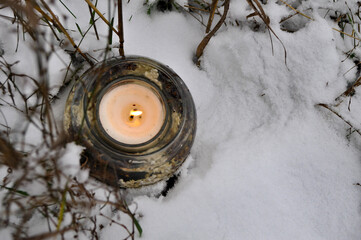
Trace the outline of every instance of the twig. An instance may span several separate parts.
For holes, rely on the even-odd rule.
[[[93,26],[94,30],[97,40],[99,40],[99,37],[97,29],[96,24],[92,10],[90,6],[88,6],[89,11],[91,16],[91,23],[93,23]]]
[[[83,0],[87,2],[87,3],[97,14],[112,30],[113,31],[119,36],[119,33],[112,25],[99,11],[93,4],[90,0]]]
[[[346,35],[356,40],[357,40],[361,41],[361,39],[354,36],[346,33],[342,31],[335,28],[331,28],[334,30],[338,32]]]
[[[124,58],[124,39],[123,22],[122,4],[122,0],[118,0],[118,29],[119,35],[118,33],[119,39],[119,53],[122,58]]]
[[[58,231],[45,233],[37,235],[30,237],[25,238],[21,238],[21,240],[37,240],[46,239],[57,236],[57,235],[62,234],[71,230],[75,230],[73,229],[75,228],[70,226]]]
[[[80,49],[75,43],[71,36],[69,34],[66,30],[53,12],[50,8],[45,2],[44,0],[41,0],[42,3],[47,10],[52,16],[52,18],[51,18],[48,16],[52,22],[56,23],[56,24],[61,30],[70,42],[72,45],[90,65],[93,66],[94,64]],[[35,7],[41,14],[45,14],[40,8]],[[45,17],[47,15],[43,16]]]
[[[1,134],[0,136],[0,153],[4,154],[3,155],[2,164],[5,164],[10,167],[15,169],[16,168],[20,165],[21,160],[21,156],[14,148],[11,143],[2,138]]]
[[[198,8],[193,6],[187,5],[185,5],[183,6],[189,9],[193,9],[205,12],[209,13],[209,11],[204,9]]]
[[[281,19],[279,23],[281,24],[282,23],[295,16],[299,14],[299,13],[296,12],[286,17]]]
[[[118,222],[112,219],[107,216],[103,215],[105,214],[100,213],[99,215],[105,218],[111,222],[116,224],[122,227],[127,231],[130,236],[134,236],[134,231],[132,232],[131,233],[125,225]]]
[[[354,91],[355,91],[355,88],[361,85],[361,77],[359,77],[348,89],[335,99],[336,101],[340,99],[342,97],[344,97],[351,96]]]
[[[247,0],[248,4],[252,7],[255,12],[255,13],[251,15],[258,15],[266,25],[267,28],[269,33],[272,49],[272,53],[274,53],[273,44],[271,33],[274,35],[281,44],[284,50],[285,58],[285,64],[288,69],[287,62],[287,52],[285,47],[282,41],[281,40],[271,27],[270,24],[270,20],[269,18],[264,11],[264,10],[258,0]],[[249,14],[248,18],[250,16]],[[256,6],[257,4],[257,8]]]
[[[224,12],[221,18],[214,28],[213,28],[211,32],[207,34],[198,46],[196,52],[196,63],[198,67],[200,64],[200,58],[203,54],[203,52],[210,40],[222,25],[224,22],[226,18],[229,8],[230,0],[225,0],[224,7]]]
[[[215,12],[215,11],[217,7],[218,0],[213,0],[212,2],[211,11],[209,17],[207,26],[206,31],[206,33],[209,33],[213,20]]]
[[[306,15],[294,8],[290,5],[282,0],[280,0],[280,1],[296,12],[301,15],[311,20],[315,20],[314,19]]]
[[[361,131],[353,126],[350,122],[346,120],[338,113],[326,104],[321,103],[316,105],[319,106],[323,107],[327,109],[333,113],[341,119],[355,131],[360,135],[361,135]]]

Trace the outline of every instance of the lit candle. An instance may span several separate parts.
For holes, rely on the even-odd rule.
[[[133,82],[121,84],[106,92],[102,98],[99,105],[99,118],[102,126],[109,136],[122,143],[131,145],[144,143],[156,136],[162,127],[165,119],[165,114],[164,105],[161,100],[156,94],[152,88]]]

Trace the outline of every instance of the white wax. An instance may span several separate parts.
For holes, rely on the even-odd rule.
[[[122,84],[112,89],[104,95],[100,102],[99,109],[99,116],[101,124],[107,133],[109,135],[116,140],[126,144],[141,144],[153,138],[160,130],[164,122],[165,116],[164,108],[162,107],[162,103],[153,90],[145,86],[134,83],[125,83],[127,84]]]

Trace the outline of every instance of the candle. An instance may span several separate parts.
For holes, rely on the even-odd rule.
[[[82,155],[82,165],[90,168],[90,175],[107,184],[124,188],[135,188],[149,185],[168,178],[176,172],[187,157],[194,141],[196,129],[196,113],[193,100],[188,89],[180,77],[166,65],[144,57],[128,56],[124,58],[113,58],[97,64],[83,74],[75,83],[70,93],[65,107],[64,120],[64,126],[70,137],[86,147]]]
[[[156,136],[162,127],[165,119],[165,115],[164,104],[159,96],[155,92],[151,86],[147,86],[143,84],[139,84],[135,81],[116,85],[103,95],[99,105],[99,117],[101,125],[109,136],[122,143],[131,145],[144,143]]]

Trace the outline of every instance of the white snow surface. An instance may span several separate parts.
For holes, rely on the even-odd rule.
[[[198,111],[198,128],[197,137],[191,154],[192,162],[173,190],[164,199],[141,196],[136,198],[140,213],[145,217],[139,220],[144,230],[143,239],[357,239],[361,235],[360,222],[360,189],[352,184],[359,181],[361,168],[359,147],[350,145],[342,132],[335,131],[333,116],[314,105],[322,102],[329,103],[342,92],[346,84],[341,77],[343,73],[340,54],[335,42],[339,35],[332,30],[332,25],[316,13],[311,21],[304,28],[293,34],[275,30],[287,48],[287,68],[284,63],[284,53],[279,43],[274,39],[275,55],[272,54],[268,33],[254,32],[247,28],[229,27],[220,32],[211,41],[205,52],[201,72],[191,63],[191,56],[202,35],[195,23],[179,14],[169,13],[151,16],[137,15],[127,24],[125,34],[130,39],[126,42],[127,52],[148,56],[169,64],[184,80],[192,92]],[[113,229],[107,228],[104,234],[105,239],[116,235]],[[132,2],[126,9],[126,14],[134,14],[136,8]]]
[[[354,184],[361,181],[361,136],[354,134],[347,138],[347,125],[329,110],[316,105],[320,103],[334,104],[336,97],[346,90],[347,83],[355,79],[358,73],[355,69],[348,71],[354,64],[344,53],[352,48],[351,41],[332,29],[338,26],[325,16],[322,6],[344,8],[344,4],[332,5],[331,1],[319,1],[311,12],[313,21],[309,20],[295,33],[281,31],[279,21],[293,11],[288,8],[271,0],[264,8],[270,18],[272,27],[283,43],[287,52],[287,58],[280,42],[272,35],[274,55],[267,30],[254,31],[247,23],[246,17],[251,11],[244,1],[232,1],[230,17],[240,19],[240,26],[229,24],[222,27],[209,43],[202,57],[201,69],[197,68],[192,60],[196,47],[205,35],[203,26],[189,15],[175,11],[162,13],[154,12],[149,16],[142,1],[133,0],[124,6],[125,32],[125,50],[127,55],[140,55],[152,58],[168,65],[184,80],[193,96],[197,111],[197,136],[189,158],[182,168],[178,182],[166,197],[157,198],[150,194],[133,194],[133,206],[137,205],[137,215],[144,232],[140,239],[151,240],[224,239],[228,240],[249,239],[359,239],[361,235],[361,188]],[[357,128],[361,128],[361,96],[357,92],[348,111],[348,98],[336,109]],[[58,51],[63,60],[57,60],[55,55],[51,57],[50,76],[55,93],[61,84],[62,69],[69,60],[64,52]],[[73,167],[69,174],[77,174],[79,167],[76,163],[81,149],[70,143],[68,154],[64,155],[62,164]],[[124,230],[116,225],[108,225],[99,232],[101,239],[113,239],[125,235]],[[90,52],[105,47],[104,38],[97,42],[94,36],[84,40],[82,48]],[[77,16],[81,14],[84,2],[65,1]],[[107,27],[99,22],[98,27],[101,35],[106,37]],[[88,19],[79,17],[78,24],[86,29]],[[15,43],[6,42],[8,37],[0,37],[0,41],[6,47]],[[99,1],[100,8],[107,9],[106,1]],[[3,113],[16,115],[2,106]],[[69,19],[69,28],[76,29]],[[356,51],[356,56],[361,57],[360,51]],[[113,42],[117,42],[117,37],[113,35]]]
[[[66,145],[64,151],[65,153],[58,159],[57,163],[59,168],[64,169],[66,169],[65,173],[67,177],[79,177],[79,175],[82,175],[79,163],[73,160],[75,159],[79,159],[81,153],[84,149],[84,147],[79,146],[72,142]],[[84,177],[80,177],[80,181],[81,183]]]

